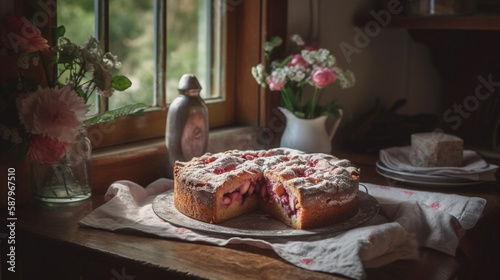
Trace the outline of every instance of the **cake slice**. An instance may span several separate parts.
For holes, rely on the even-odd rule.
[[[463,155],[463,140],[456,136],[448,134],[435,132],[431,132],[427,133],[419,133],[411,135],[411,150],[409,158],[412,165],[422,167],[438,167],[453,166],[458,167],[462,165]]]
[[[352,217],[358,211],[358,184],[359,170],[355,169],[350,170],[335,164],[339,162],[334,156],[329,159],[321,158],[316,157],[311,160],[300,157],[281,164],[265,172],[266,188],[270,199],[261,201],[261,208],[292,228],[304,229],[329,225],[343,221]]]

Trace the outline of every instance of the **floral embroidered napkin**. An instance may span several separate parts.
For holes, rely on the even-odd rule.
[[[80,225],[100,229],[115,231],[130,229],[152,234],[162,237],[193,241],[200,241],[221,246],[242,243],[273,250],[283,259],[301,268],[329,273],[336,273],[356,279],[363,279],[365,267],[377,267],[399,259],[418,259],[418,247],[423,246],[435,249],[453,256],[460,240],[466,229],[472,228],[480,217],[486,203],[485,199],[480,198],[407,190],[385,186],[363,183],[369,194],[376,198],[381,207],[380,213],[364,224],[351,230],[339,233],[311,237],[291,238],[280,240],[271,240],[221,236],[208,234],[174,226],[160,219],[152,210],[152,203],[156,196],[172,188],[174,183],[168,179],[159,179],[145,188],[129,181],[118,181],[112,184],[105,195],[107,202],[80,221]]]

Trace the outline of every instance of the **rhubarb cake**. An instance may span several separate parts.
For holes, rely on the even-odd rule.
[[[194,219],[217,224],[259,208],[277,218],[292,228],[303,229],[325,226],[344,221],[354,216],[358,211],[358,194],[359,170],[350,161],[325,154],[307,154],[293,149],[277,148],[277,149],[254,151],[243,151],[235,150],[215,154],[207,153],[188,162],[176,162],[174,170],[174,197],[175,207],[182,213]]]

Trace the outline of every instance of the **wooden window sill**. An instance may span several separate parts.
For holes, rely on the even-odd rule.
[[[142,185],[146,185],[157,179],[167,177],[166,171],[167,149],[165,145],[165,139],[161,137],[129,144],[111,147],[97,149],[93,151],[92,164],[92,176],[93,192],[98,194],[105,192],[109,185],[118,180],[130,180]],[[268,148],[258,144],[259,128],[250,126],[239,126],[237,127],[226,127],[211,130],[209,136],[209,144],[208,151],[214,153],[234,149],[257,149]]]

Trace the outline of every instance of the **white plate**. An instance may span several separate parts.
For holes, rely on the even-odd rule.
[[[463,178],[442,176],[438,175],[433,175],[414,173],[399,171],[390,169],[382,162],[378,161],[376,164],[376,172],[385,177],[393,180],[416,185],[435,186],[461,186],[474,185],[479,184],[485,181],[476,181],[470,180]]]
[[[371,218],[378,213],[380,206],[378,202],[371,196],[361,191],[359,193],[359,210],[357,214],[349,220],[329,226],[304,230],[294,229],[287,226],[280,221],[261,211],[253,211],[244,215],[234,218],[219,224],[212,224],[193,219],[179,212],[174,205],[174,192],[170,190],[154,199],[152,206],[153,210],[160,218],[176,226],[182,227],[197,231],[228,236],[267,238],[279,238],[305,236],[318,235],[332,233],[347,230],[358,226]]]

